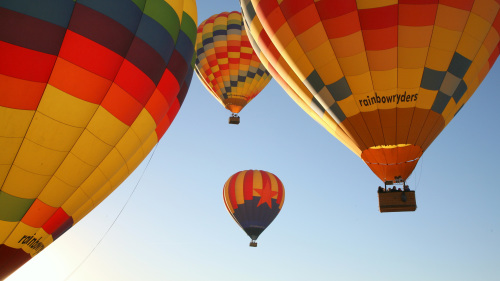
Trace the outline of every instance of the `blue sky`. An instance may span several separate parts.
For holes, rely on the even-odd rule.
[[[238,126],[226,124],[230,113],[215,100],[195,76],[179,114],[157,147],[147,168],[148,159],[107,199],[90,214],[58,240],[12,275],[8,280],[64,280],[76,269],[68,280],[215,280],[219,281],[282,280],[474,280],[491,281],[500,279],[500,191],[497,181],[500,153],[498,149],[500,112],[499,69],[497,64],[464,108],[426,151],[408,182],[416,192],[418,211],[410,213],[379,213],[376,189],[381,182],[362,161],[301,110],[274,80],[240,113],[241,122]],[[257,248],[248,247],[249,239],[228,214],[222,200],[222,186],[233,173],[247,169],[267,170],[278,176],[285,186],[286,196],[282,211],[271,225],[259,238]],[[198,23],[216,13],[241,9],[237,0],[211,1],[198,1]],[[107,231],[136,185],[137,189],[112,228],[88,259],[78,267]]]

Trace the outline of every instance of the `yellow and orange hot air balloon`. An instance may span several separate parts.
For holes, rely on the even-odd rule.
[[[246,170],[235,173],[227,180],[224,186],[223,193],[223,197],[226,208],[233,218],[252,240],[250,246],[257,247],[256,240],[265,229],[269,226],[279,213],[284,203],[285,193],[284,187],[279,178],[272,173],[260,170]]]
[[[252,48],[239,12],[234,11],[213,15],[198,26],[196,45],[196,73],[209,92],[227,109],[233,113],[230,119],[230,124],[239,124],[238,114],[252,99],[258,95],[271,79],[270,75],[262,64]]]
[[[177,114],[189,87],[193,72],[197,16],[195,0],[95,1],[52,0],[44,1],[24,1],[8,0],[0,2],[0,279],[4,279],[33,256],[37,254],[80,220],[111,193],[141,162],[164,134]]]
[[[370,0],[240,0],[250,36],[254,39],[259,56],[270,72],[296,102],[310,115],[359,156],[383,182],[404,181],[409,177],[423,153],[471,96],[489,71],[499,54],[500,20],[498,13],[500,5],[497,1],[483,0],[465,0],[461,1],[441,0],[390,0],[386,1]]]

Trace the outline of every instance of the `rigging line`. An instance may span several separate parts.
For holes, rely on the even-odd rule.
[[[143,171],[127,199],[119,212],[111,224],[101,238],[94,247],[88,254],[81,262],[64,280],[69,280],[70,277],[84,264],[104,239],[110,231],[128,204],[132,196],[135,192],[147,169],[155,153],[158,143],[157,143],[153,149],[150,157]]]

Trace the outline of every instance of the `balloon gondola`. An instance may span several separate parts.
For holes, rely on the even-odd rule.
[[[500,27],[499,2],[486,0],[454,1],[385,1],[369,0],[365,1],[347,0],[240,0],[247,30],[258,56],[271,74],[300,107],[363,160],[376,176],[387,186],[399,179],[406,182],[423,154],[474,93],[493,65],[499,54]]]

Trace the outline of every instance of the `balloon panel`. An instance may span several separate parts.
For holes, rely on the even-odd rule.
[[[228,179],[224,187],[223,194],[224,201],[227,209],[233,218],[248,235],[254,240],[265,230],[278,214],[282,207],[284,202],[284,187],[278,177],[271,173],[259,170],[247,170],[236,173]]]
[[[223,105],[229,110],[234,113],[238,113],[247,104],[267,85],[271,77],[256,55],[250,43],[242,21],[242,15],[238,12],[234,11],[214,15],[199,25],[197,33],[196,46],[197,59],[196,60],[196,73],[209,92]]]
[[[193,60],[197,21],[195,1],[84,1],[60,0],[56,1],[1,1],[0,6],[0,62],[0,123],[5,125],[0,128],[0,232],[0,279],[4,278],[51,243],[82,218],[103,200],[137,167],[167,130],[180,108],[188,89],[193,71]]]
[[[498,55],[500,21],[497,16],[499,6],[498,2],[485,0],[469,1],[338,1],[334,0],[312,1],[308,0],[290,1],[264,0],[260,1],[242,0],[241,5],[251,34],[261,53],[279,74],[281,80],[289,86],[285,89],[296,101],[299,97],[308,108],[307,112],[323,125],[364,160],[373,171],[383,180],[391,180],[400,175],[405,180],[410,174],[424,151],[451,120],[470,97],[491,68]]]

